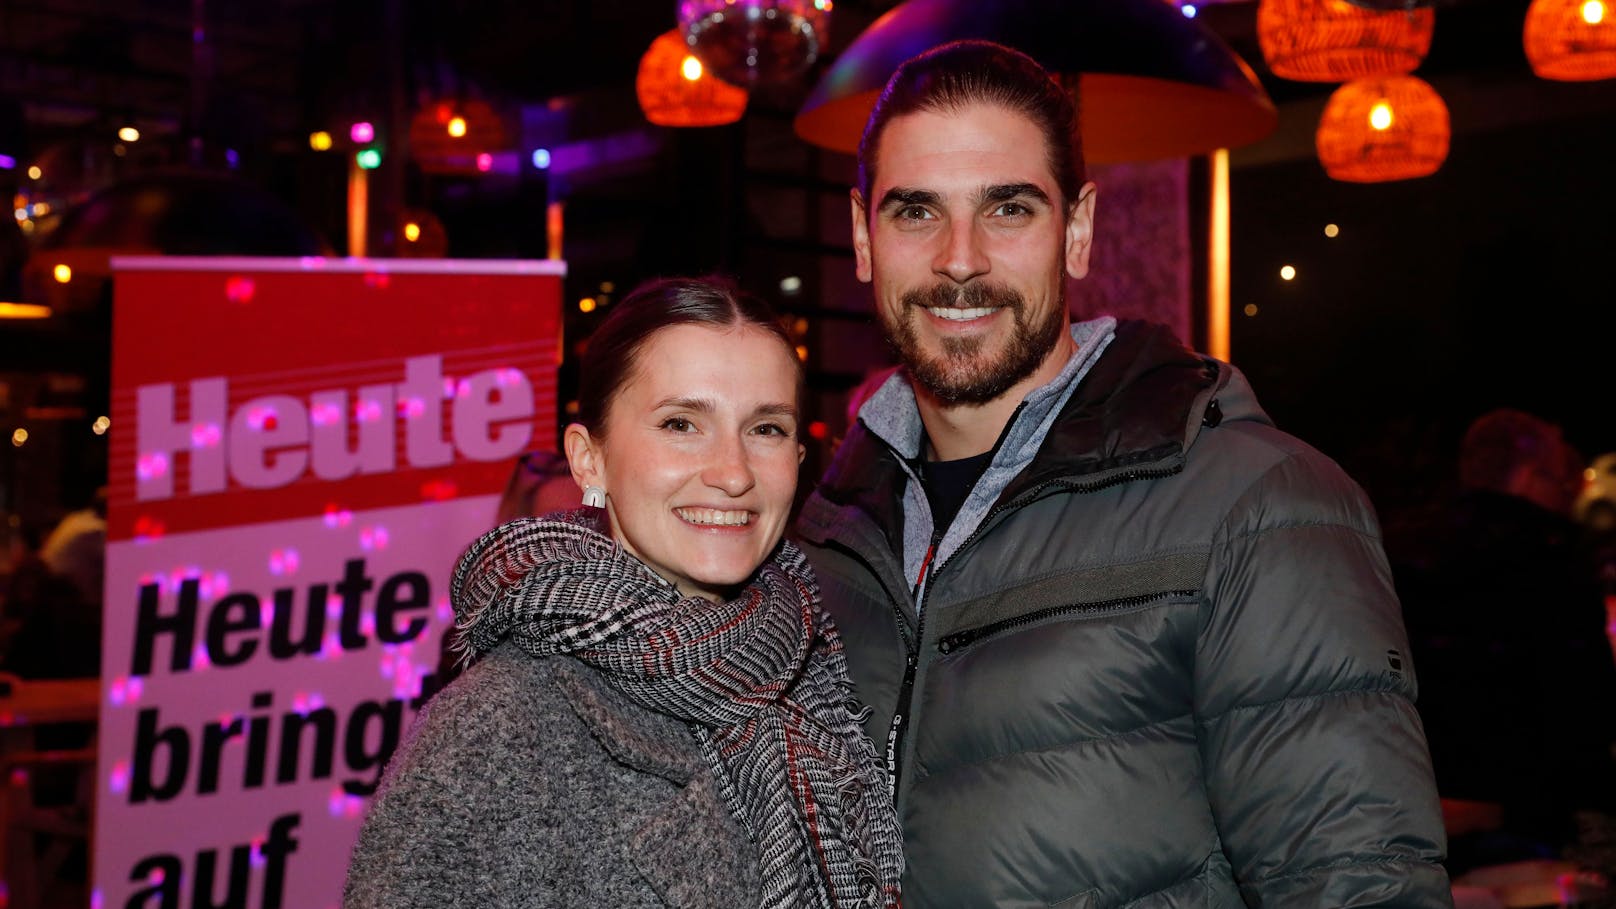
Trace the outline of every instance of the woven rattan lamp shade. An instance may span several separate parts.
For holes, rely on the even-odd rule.
[[[1527,12],[1523,32],[1524,51],[1534,72],[1541,78],[1563,81],[1590,81],[1616,77],[1616,13],[1605,0],[1534,0]]]
[[[1257,28],[1260,48],[1273,74],[1297,81],[1342,81],[1369,76],[1411,72],[1421,63],[1430,45],[1436,13],[1430,8],[1379,12],[1341,0],[1260,0],[1257,12]]]
[[[636,92],[642,111],[652,124],[673,127],[695,127],[716,126],[736,122],[744,113],[748,99],[747,91],[720,80],[702,68],[697,79],[690,80],[684,72],[685,59],[693,56],[679,29],[673,29],[656,38],[641,60],[636,79]]]
[[[1316,133],[1316,152],[1329,177],[1348,182],[1380,182],[1428,176],[1438,170],[1448,154],[1450,131],[1448,111],[1442,99],[1431,86],[1414,76],[1394,75],[1354,80],[1336,90],[1327,103]]]

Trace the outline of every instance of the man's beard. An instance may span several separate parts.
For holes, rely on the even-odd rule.
[[[1064,301],[1049,309],[1041,323],[1034,325],[1027,321],[1027,306],[1019,291],[976,279],[964,285],[938,284],[928,288],[907,290],[900,298],[901,310],[886,326],[888,335],[914,382],[945,404],[981,405],[994,400],[1038,369],[1059,339],[1063,327]],[[993,339],[990,335],[964,338],[940,337],[941,356],[928,356],[918,337],[915,323],[921,316],[918,310],[925,307],[944,308],[1008,307],[1015,325],[1000,354],[994,359],[981,358],[983,347]]]

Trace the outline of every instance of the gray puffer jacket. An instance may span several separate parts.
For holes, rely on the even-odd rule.
[[[895,765],[907,860],[905,907],[1430,907],[1451,905],[1442,859],[1444,839],[1398,604],[1391,589],[1375,515],[1359,489],[1328,458],[1271,426],[1236,370],[1186,350],[1162,328],[1125,322],[1063,408],[1029,467],[1013,478],[964,545],[930,569],[919,614],[903,566],[902,492],[909,474],[895,452],[861,425],[849,435],[823,483],[805,506],[797,529],[819,575],[826,605],[843,633],[853,676],[873,712],[866,727]]]

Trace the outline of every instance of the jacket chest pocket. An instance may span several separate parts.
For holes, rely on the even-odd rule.
[[[1205,551],[1170,555],[1127,564],[1101,566],[1054,573],[1040,579],[973,600],[936,609],[935,648],[946,657],[991,639],[1048,622],[1100,620],[1174,603],[1185,603],[1198,599],[1209,559]]]

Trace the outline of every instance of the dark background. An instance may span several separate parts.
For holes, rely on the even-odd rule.
[[[425,174],[391,151],[374,178],[395,204],[441,221],[447,256],[543,256],[543,201],[567,201],[567,300],[612,298],[652,274],[726,269],[800,321],[817,413],[828,429],[804,469],[813,477],[841,427],[845,394],[885,353],[871,328],[866,290],[852,281],[845,222],[851,159],[811,149],[791,134],[789,122],[818,75],[892,0],[837,0],[826,53],[801,82],[756,92],[740,125],[692,131],[648,127],[634,102],[634,69],[653,37],[677,25],[673,0],[119,0],[0,0],[0,153],[17,156],[19,168],[0,172],[0,187],[57,203],[27,242],[45,246],[60,215],[104,187],[148,173],[195,169],[230,174],[283,200],[335,254],[345,252],[343,155],[311,152],[306,135],[366,118],[396,132],[419,105],[436,98],[482,98],[517,125],[521,143],[636,143],[637,153],[581,171],[457,177]],[[1254,68],[1281,111],[1275,135],[1232,154],[1232,355],[1278,422],[1343,462],[1384,509],[1417,499],[1449,481],[1454,446],[1467,421],[1492,406],[1515,405],[1558,421],[1587,456],[1616,449],[1608,349],[1615,337],[1616,83],[1549,83],[1531,74],[1519,44],[1527,0],[1439,0],[1433,48],[1418,73],[1443,93],[1454,122],[1449,159],[1434,177],[1366,186],[1329,180],[1313,156],[1312,129],[1333,85],[1285,82],[1264,71],[1255,33],[1255,0],[1206,4],[1200,17]],[[25,452],[0,440],[0,508],[46,525],[104,477],[104,443],[79,429],[105,401],[105,305],[91,305],[40,324],[0,323],[0,423],[6,434],[29,413],[76,414],[32,421],[36,444]],[[383,204],[371,254],[404,253]],[[576,345],[603,314],[568,309],[567,339]],[[132,120],[144,137],[119,151],[110,134]],[[43,161],[48,176],[30,184],[22,168]],[[563,364],[562,395],[570,391],[571,363]],[[1283,264],[1298,269],[1294,282],[1278,278]]]

